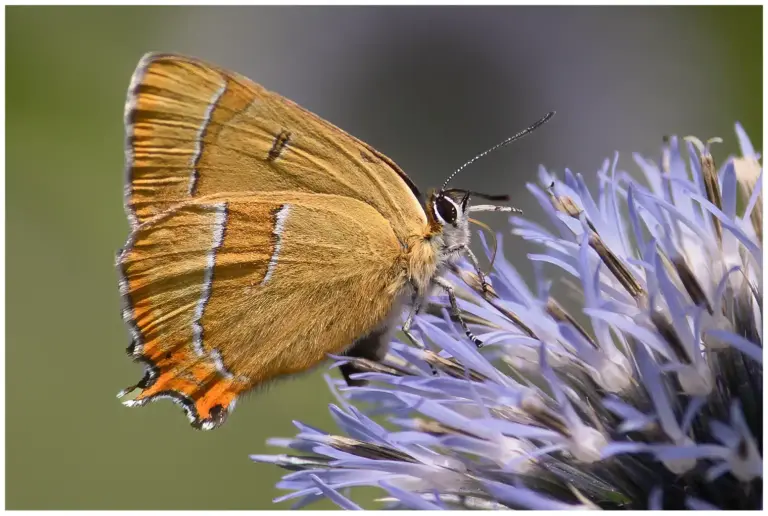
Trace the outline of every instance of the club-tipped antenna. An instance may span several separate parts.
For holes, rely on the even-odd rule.
[[[542,118],[530,126],[516,134],[497,144],[483,152],[477,155],[461,166],[450,175],[443,184],[441,190],[444,190],[448,183],[460,172],[465,168],[476,161],[492,152],[509,144],[521,138],[530,133],[548,121],[555,115],[556,111],[551,111]]]

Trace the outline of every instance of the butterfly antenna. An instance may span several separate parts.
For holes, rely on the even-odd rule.
[[[555,115],[555,111],[552,111],[530,126],[516,134],[497,144],[474,157],[454,171],[446,180],[443,184],[441,190],[444,190],[448,183],[460,172],[465,168],[476,161],[492,152],[509,144],[517,140],[530,133],[551,119]]]

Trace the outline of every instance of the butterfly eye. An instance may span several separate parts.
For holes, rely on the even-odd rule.
[[[435,206],[438,216],[446,223],[455,225],[458,215],[456,204],[446,197],[441,195],[435,201]]]

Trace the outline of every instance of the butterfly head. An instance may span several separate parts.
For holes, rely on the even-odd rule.
[[[470,213],[474,211],[486,211],[490,208],[494,208],[500,211],[512,211],[513,209],[505,207],[475,206],[470,205],[470,200],[473,196],[493,201],[508,201],[509,197],[505,195],[489,195],[462,189],[444,189],[431,192],[427,202],[427,212],[432,232],[442,234],[445,245],[449,247],[469,243],[469,231]]]
[[[470,192],[453,189],[433,192],[430,197],[428,209],[435,223],[445,231],[445,228],[456,228],[467,224],[468,214],[467,207],[470,197]]]

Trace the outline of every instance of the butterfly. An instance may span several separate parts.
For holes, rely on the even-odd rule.
[[[223,424],[240,394],[271,380],[311,369],[332,353],[381,361],[404,308],[411,307],[402,329],[415,344],[410,328],[430,293],[439,288],[447,292],[454,314],[459,315],[453,287],[443,276],[463,255],[473,263],[484,289],[489,286],[469,246],[469,213],[484,211],[515,211],[507,206],[469,205],[472,195],[503,201],[507,196],[486,196],[465,190],[440,188],[423,197],[415,184],[390,158],[317,116],[240,75],[193,58],[155,53],[142,57],[131,79],[124,116],[126,130],[124,203],[131,234],[117,257],[124,318],[132,340],[127,353],[145,366],[143,379],[119,393],[120,398],[137,389],[139,393],[124,404],[137,407],[164,397],[181,404],[194,428],[211,429]],[[354,363],[341,366],[348,384],[356,384]],[[549,119],[551,114],[498,146],[526,134]],[[460,316],[467,337],[480,344]]]

